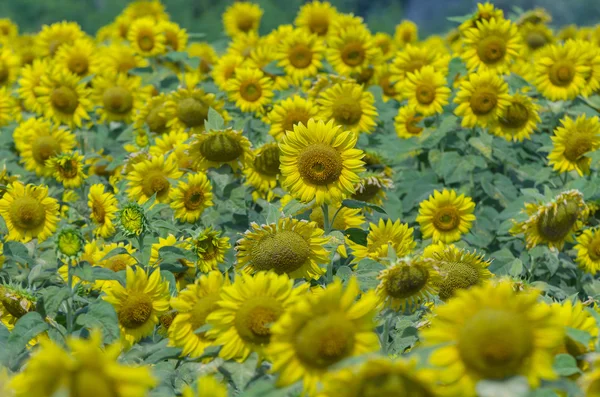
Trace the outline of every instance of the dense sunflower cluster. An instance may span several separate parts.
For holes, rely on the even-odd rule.
[[[481,4],[446,36],[420,37],[417,24],[406,20],[398,24],[393,35],[372,31],[360,16],[342,13],[328,2],[309,1],[299,9],[293,23],[265,33],[260,25],[265,10],[252,2],[234,2],[221,16],[227,41],[213,45],[172,21],[159,0],[131,2],[113,22],[90,36],[75,22],[56,22],[31,35],[20,33],[12,20],[0,20],[0,298],[0,391],[2,396],[207,397],[286,395],[369,397],[381,396],[572,395],[600,396],[600,360],[597,356],[600,282],[595,276],[600,269],[600,184],[598,180],[600,137],[600,26],[555,29],[543,8],[507,15],[490,3]]]

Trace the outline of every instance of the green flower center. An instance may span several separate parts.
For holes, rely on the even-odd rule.
[[[177,117],[184,123],[186,127],[190,128],[203,126],[204,122],[208,116],[208,108],[205,103],[201,101],[191,97],[183,99],[178,103],[177,108]]]
[[[87,57],[83,55],[75,54],[70,57],[67,64],[68,69],[72,72],[80,76],[86,75],[88,71],[89,67],[89,63]]]
[[[235,317],[235,327],[242,339],[247,342],[255,344],[264,345],[269,344],[271,333],[271,326],[280,316],[284,312],[280,303],[272,297],[253,297],[244,303],[238,310]]]
[[[332,147],[328,145],[320,143],[314,143],[302,150],[298,157],[298,170],[303,180],[315,185],[324,186],[338,181],[342,173],[343,167],[343,160],[339,152]]]
[[[64,113],[73,114],[77,108],[79,104],[77,92],[70,87],[62,86],[53,90],[50,96],[51,104],[52,102],[53,107]]]
[[[492,65],[503,60],[505,56],[506,52],[506,44],[505,40],[500,37],[494,36],[490,36],[485,38],[478,44],[477,49],[477,53],[480,60],[484,63],[488,65]]]
[[[311,251],[309,244],[302,236],[293,231],[284,230],[266,236],[256,243],[251,252],[251,263],[256,270],[274,270],[277,274],[288,273],[288,274],[298,269],[309,259]]]
[[[22,230],[32,230],[36,229],[44,224],[46,217],[46,212],[44,206],[36,198],[26,195],[12,202],[9,210],[10,218],[15,227]]]
[[[436,95],[436,90],[434,86],[430,84],[419,84],[416,88],[416,98],[419,103],[424,105],[428,105],[432,103],[435,99]]]
[[[361,119],[363,113],[362,108],[360,103],[361,102],[349,97],[340,97],[336,98],[332,108],[332,115],[338,124],[348,126],[353,126],[357,124]]]
[[[476,268],[467,263],[456,261],[452,261],[450,262],[443,262],[440,267],[440,271],[444,276],[439,286],[439,296],[441,300],[446,300],[452,297],[458,289],[466,289],[478,284],[480,281],[479,273]]]
[[[109,112],[114,113],[121,115],[129,113],[133,107],[133,96],[126,88],[120,87],[114,86],[116,87],[111,87],[105,90],[103,94],[103,102],[104,106]]]
[[[387,276],[383,282],[386,294],[394,298],[402,299],[403,298],[408,298],[417,294],[425,287],[429,278],[429,274],[427,270],[419,266],[397,266],[389,270]]]
[[[313,54],[311,48],[305,44],[299,43],[290,49],[288,57],[289,61],[295,68],[302,69],[306,68],[312,64]]]
[[[519,129],[525,126],[529,119],[529,112],[526,106],[520,103],[512,103],[506,110],[503,117],[499,117],[499,123],[504,127],[515,129]]]
[[[47,160],[52,157],[60,153],[61,149],[60,145],[54,137],[50,136],[41,136],[36,139],[32,144],[32,155],[37,164],[44,166]]]
[[[253,81],[243,82],[240,87],[240,94],[243,99],[250,102],[254,102],[261,98],[262,94],[262,89],[260,85]]]
[[[138,38],[138,45],[140,49],[146,52],[151,51],[154,47],[154,39],[153,35],[145,34]]]
[[[573,80],[575,76],[575,69],[574,65],[565,61],[558,61],[550,67],[549,74],[549,78],[553,85],[561,87],[568,86]]]
[[[470,106],[472,110],[475,115],[486,115],[493,111],[496,107],[498,98],[496,93],[486,89],[480,89],[473,94],[470,100]]]
[[[209,161],[218,162],[229,162],[238,159],[244,152],[242,147],[238,140],[225,134],[217,133],[206,138],[200,147],[201,154]]]
[[[375,373],[370,373],[365,375],[357,386],[358,391],[355,396],[366,397],[396,397],[400,396],[421,397],[432,397],[435,395],[416,379],[412,379],[409,374],[404,374],[389,372],[384,372],[377,368]]]
[[[540,48],[549,43],[549,39],[541,32],[533,31],[535,32],[529,32],[526,37],[525,40],[527,44],[527,45],[530,49],[535,50]]]
[[[254,164],[254,168],[261,174],[271,176],[275,176],[280,174],[280,152],[278,146],[272,146],[267,149],[263,151],[260,155],[255,157]]]
[[[567,160],[571,162],[576,162],[581,159],[583,155],[589,152],[593,149],[593,145],[592,141],[593,137],[585,134],[573,134],[569,139],[565,141],[565,146],[564,155]]]
[[[572,201],[567,201],[566,203],[562,202],[557,204],[556,211],[549,209],[543,212],[537,223],[537,229],[539,234],[545,239],[552,242],[561,241],[568,236],[571,232],[579,216],[580,210],[578,204]]]
[[[146,118],[146,122],[151,132],[157,133],[161,134],[161,133],[165,132],[166,128],[167,122],[166,118],[161,114],[163,110],[163,106],[161,105],[155,107],[151,109]]]

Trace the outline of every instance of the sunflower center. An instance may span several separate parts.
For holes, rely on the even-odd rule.
[[[311,65],[313,57],[312,49],[304,43],[297,44],[290,50],[288,58],[290,63],[296,68],[303,69]]]
[[[192,186],[185,192],[184,197],[184,205],[186,209],[192,211],[197,209],[201,207],[205,201],[204,192],[200,187],[196,186]]]
[[[167,119],[161,114],[162,110],[162,106],[157,106],[152,109],[148,114],[145,121],[149,128],[151,132],[159,133],[163,133],[166,129]]]
[[[419,103],[424,105],[428,105],[432,103],[435,99],[436,94],[436,90],[434,86],[429,84],[419,84],[416,88],[416,98]]]
[[[526,106],[520,103],[512,103],[506,110],[504,116],[499,118],[499,122],[502,126],[515,129],[519,129],[526,125],[529,119],[529,112]]]
[[[108,259],[103,265],[103,267],[107,268],[115,272],[121,271],[126,269],[128,265],[131,261],[131,257],[125,254],[118,254]]]
[[[497,102],[497,96],[495,92],[489,91],[484,89],[478,91],[473,94],[470,100],[470,106],[474,114],[479,115],[487,115],[496,108]]]
[[[335,119],[339,124],[352,126],[358,123],[362,116],[362,108],[360,102],[348,97],[337,98],[337,102],[333,106],[333,110],[332,114]]]
[[[575,162],[579,160],[581,156],[588,152],[592,150],[592,143],[590,137],[585,135],[578,135],[580,136],[574,134],[565,144],[565,148],[564,153],[565,158],[571,162]]]
[[[413,116],[408,119],[405,123],[405,127],[408,133],[412,134],[413,135],[420,135],[423,130],[423,128],[418,126],[417,124],[422,120],[422,116]]]
[[[34,141],[32,145],[32,155],[35,161],[39,164],[43,166],[48,159],[60,153],[60,146],[58,142],[51,136],[41,136]]]
[[[419,266],[399,266],[390,270],[384,284],[385,290],[388,295],[394,298],[407,298],[419,293],[424,288],[427,283],[429,276],[428,272]]]
[[[600,238],[597,237],[591,241],[588,247],[588,254],[590,258],[594,261],[596,261],[600,260]]]
[[[574,65],[566,62],[561,62],[560,61],[552,65],[549,72],[549,78],[553,85],[561,87],[569,85],[573,80],[575,76],[575,70]]]
[[[53,107],[57,108],[59,111],[70,114],[74,113],[77,108],[79,103],[77,93],[72,88],[64,86],[53,89],[50,97]]]
[[[263,151],[260,155],[255,158],[254,163],[254,167],[260,174],[271,176],[275,176],[280,174],[280,154],[278,146],[273,146],[268,149]]]
[[[545,35],[540,32],[532,32],[528,33],[525,39],[527,45],[530,49],[535,50],[542,47],[548,43],[549,41],[548,39]]]
[[[178,103],[177,108],[177,115],[180,120],[189,128],[201,126],[208,117],[208,109],[204,103],[192,97],[183,99]]]
[[[319,36],[323,36],[327,34],[329,27],[329,19],[327,15],[323,13],[313,14],[310,19],[309,24],[309,28],[311,32],[316,34]]]
[[[133,97],[131,93],[126,89],[122,87],[114,86],[116,87],[111,87],[105,90],[103,94],[103,103],[106,109],[110,111],[111,113],[124,114],[128,113],[133,107]]]
[[[62,177],[67,179],[71,179],[75,178],[78,174],[78,163],[77,161],[72,159],[68,159],[60,166],[59,171]]]
[[[299,359],[309,366],[315,368],[323,369],[340,361],[347,357],[352,353],[355,343],[355,325],[350,321],[341,313],[329,313],[317,317],[311,318],[298,333],[294,342],[296,353]]]
[[[311,249],[307,241],[300,235],[294,231],[284,230],[263,237],[251,250],[252,265],[258,270],[274,270],[277,274],[291,273],[298,269],[309,260]]]
[[[179,49],[179,42],[177,34],[173,31],[168,31],[164,33],[167,46],[171,47],[174,51]]]
[[[439,296],[441,300],[446,300],[453,296],[456,290],[462,289],[466,289],[479,283],[480,277],[476,268],[464,262],[455,261],[441,263],[440,270],[444,277],[439,287]]]
[[[159,197],[163,196],[168,192],[170,187],[170,183],[164,173],[160,171],[149,171],[143,176],[142,187],[143,192],[146,196],[150,197],[155,194]]]
[[[393,97],[397,95],[397,92],[395,88],[395,83],[392,83],[392,82],[389,75],[387,75],[379,79],[379,84],[382,88],[383,91],[386,96]]]
[[[243,149],[239,142],[230,136],[223,134],[216,134],[207,138],[201,145],[200,149],[203,156],[210,161],[221,162],[228,162],[238,159],[243,153]]]
[[[138,39],[138,45],[142,50],[147,52],[152,50],[154,46],[154,37],[153,35],[144,33]]]
[[[1,65],[0,63],[0,83],[4,83],[8,80],[9,74],[9,70],[3,62]]]
[[[250,102],[254,102],[261,98],[262,94],[262,89],[260,85],[253,81],[249,81],[241,83],[240,91],[240,95],[246,100]]]
[[[253,297],[241,306],[237,312],[235,318],[235,327],[242,339],[247,342],[255,344],[269,344],[271,333],[271,326],[280,316],[284,312],[281,304],[272,297]]]
[[[217,302],[220,300],[218,293],[205,296],[199,300],[195,304],[190,312],[190,322],[192,326],[192,330],[195,331],[199,328],[206,324],[206,319],[208,315],[218,308]]]
[[[282,130],[285,132],[289,131],[293,131],[293,126],[301,123],[305,126],[310,118],[311,118],[309,113],[302,109],[290,109],[287,113],[282,123]]]
[[[330,184],[338,181],[343,169],[343,160],[339,152],[332,147],[322,143],[316,143],[308,146],[298,155],[298,169],[302,179],[312,184],[322,186]]]
[[[376,370],[363,377],[357,387],[357,391],[356,396],[365,397],[396,397],[400,396],[421,397],[433,397],[433,394],[428,390],[419,382],[404,374],[399,373],[395,373],[386,369],[387,370]]]
[[[152,301],[150,297],[144,293],[135,293],[129,295],[123,302],[118,314],[119,323],[124,327],[130,329],[135,329],[144,325],[151,317],[153,309]]]
[[[370,202],[372,200],[382,191],[381,187],[376,184],[366,184],[361,186],[363,187],[356,190],[352,197],[353,199],[366,202]]]
[[[93,200],[92,209],[92,215],[94,219],[97,223],[104,224],[105,220],[106,212],[104,206],[102,202],[97,200]]]
[[[87,57],[80,54],[76,54],[71,56],[69,60],[67,65],[69,70],[74,73],[80,76],[84,75],[88,72],[89,64]]]
[[[35,229],[43,225],[46,218],[46,214],[44,206],[34,197],[26,195],[17,200],[12,202],[10,209],[10,218],[12,222],[18,229],[29,230]]]
[[[506,42],[500,37],[490,36],[485,38],[478,44],[477,51],[478,56],[483,63],[488,64],[494,64],[501,61],[504,57],[506,53]]]
[[[354,67],[360,65],[364,62],[366,54],[362,43],[358,42],[350,42],[343,47],[341,51],[341,58],[344,63],[349,66]]]
[[[516,375],[525,361],[530,356],[533,344],[533,336],[527,322],[520,314],[500,309],[487,308],[480,311],[466,321],[459,334],[458,349],[460,356],[467,367],[483,378],[492,379],[500,379]]]
[[[460,215],[456,208],[452,207],[442,207],[435,213],[433,221],[434,226],[437,230],[446,231],[450,231],[454,230],[459,226],[460,222]]]
[[[421,70],[424,66],[428,65],[426,61],[422,59],[410,59],[405,68],[405,72],[408,73],[412,73],[418,70]]]
[[[555,210],[550,209],[543,213],[537,223],[537,227],[539,234],[547,240],[552,241],[561,241],[570,233],[579,216],[580,209],[577,203],[568,200],[566,203],[562,202],[557,205]]]
[[[237,17],[237,27],[240,31],[244,32],[248,32],[249,31],[253,28],[255,20],[251,15],[247,14],[239,14]]]
[[[72,381],[70,388],[69,395],[72,397],[84,397],[88,396],[103,397],[117,397],[120,393],[114,384],[102,371],[99,367],[96,367],[96,363],[91,363],[75,372],[72,376]]]

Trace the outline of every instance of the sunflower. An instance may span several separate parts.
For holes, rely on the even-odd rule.
[[[217,87],[222,90],[226,90],[229,84],[229,81],[235,77],[235,71],[240,68],[242,68],[247,65],[247,60],[239,54],[226,54],[219,58],[212,70],[211,75]]]
[[[263,12],[259,5],[249,2],[239,1],[228,7],[222,17],[225,31],[230,37],[234,37],[258,31]]]
[[[374,291],[366,292],[356,301],[360,292],[357,280],[353,277],[348,280],[345,289],[338,278],[317,294],[307,294],[281,316],[271,328],[271,341],[266,353],[273,360],[273,371],[279,373],[278,384],[284,386],[302,380],[304,392],[314,394],[317,384],[332,366],[347,358],[371,352],[380,349],[377,335],[374,331],[374,318],[378,301]]]
[[[234,170],[243,168],[253,160],[253,155],[250,141],[240,132],[230,128],[217,131],[211,130],[206,133],[194,135],[189,151],[190,156],[192,156],[194,164],[199,170],[206,170],[210,168],[219,168],[224,165],[228,165]]]
[[[500,20],[504,20],[504,14],[502,9],[497,8],[489,2],[484,3],[477,3],[477,10],[466,20],[459,26],[459,30],[462,34],[469,29],[477,27],[477,22],[488,21],[492,19]]]
[[[155,101],[150,104],[154,107],[147,114],[145,120],[149,127],[158,132],[166,132],[161,123],[163,119],[167,120],[166,127],[179,131],[188,131],[191,133],[200,133],[205,131],[205,123],[208,118],[209,109],[212,108],[220,114],[226,120],[230,120],[227,112],[223,109],[224,105],[223,101],[217,100],[214,94],[205,93],[201,88],[179,88],[178,90],[170,94],[165,102]],[[154,126],[150,126],[151,122]]]
[[[261,226],[255,223],[251,223],[251,229],[246,231],[243,236],[237,243],[236,248],[237,268],[242,269],[248,273],[273,270],[277,274],[286,274],[293,278],[318,279],[326,270],[320,266],[329,261],[329,254],[324,246],[329,240],[322,229],[318,228],[316,223],[290,218],[280,218],[277,223]]]
[[[595,346],[599,331],[595,319],[580,301],[574,304],[571,300],[567,300],[561,303],[553,303],[552,306],[556,317],[560,319],[566,331],[571,328],[578,331],[587,333],[589,337],[589,341],[586,345],[572,338],[567,334],[564,338],[563,347],[559,350],[563,353],[567,353],[576,358],[581,359],[583,355],[590,353],[595,351]],[[588,365],[585,361],[579,360],[579,366],[585,369]]]
[[[149,153],[152,157],[156,156],[165,155],[175,151],[178,147],[183,145],[187,145],[185,142],[189,139],[189,135],[187,132],[179,130],[171,130],[171,131],[155,138],[154,145],[149,147]]]
[[[170,119],[166,113],[167,96],[162,93],[149,99],[139,110],[135,115],[134,122],[134,127],[139,130],[145,127],[152,133],[161,134],[168,132],[167,124]]]
[[[300,123],[306,125],[311,118],[317,118],[318,110],[317,106],[312,100],[303,98],[297,94],[275,103],[272,110],[267,115],[268,121],[271,126],[269,132],[278,142],[288,131],[292,131],[294,126]]]
[[[120,243],[114,243],[106,244],[99,248],[98,247],[97,256],[92,255],[92,259],[97,260],[93,265],[102,267],[113,272],[123,271],[138,264],[138,263],[134,256],[136,251],[130,244]],[[93,287],[97,290],[105,290],[111,287],[113,281],[96,280]],[[123,253],[115,253],[121,251]]]
[[[34,89],[39,103],[44,108],[44,115],[57,123],[62,123],[71,126],[81,127],[84,120],[89,120],[90,117],[88,112],[92,110],[92,103],[88,97],[89,92],[84,83],[81,82],[79,76],[64,70],[52,68],[41,78],[40,85]]]
[[[213,376],[209,375],[204,375],[198,379],[196,389],[188,385],[182,391],[182,397],[228,397],[227,387],[224,383],[217,381]]]
[[[585,64],[589,67],[589,71],[586,75],[586,83],[581,92],[581,96],[587,97],[600,90],[600,40],[598,44],[594,44],[587,42],[580,42],[581,48],[586,60]]]
[[[169,285],[161,277],[160,272],[156,270],[149,276],[141,266],[135,269],[131,266],[126,266],[126,282],[124,286],[114,280],[104,290],[106,294],[103,299],[113,305],[117,313],[121,335],[125,347],[129,347],[141,339],[151,334],[158,323],[158,317],[169,310]]]
[[[354,184],[360,181],[358,173],[363,171],[362,151],[355,148],[357,136],[349,131],[340,132],[340,126],[335,126],[331,120],[326,124],[322,121],[315,122],[312,118],[306,126],[299,124],[283,138],[280,144],[281,156],[280,156],[282,180],[282,185],[296,198],[304,202],[309,202],[315,199],[318,205],[331,202],[337,202],[354,192]]]
[[[265,106],[271,103],[273,95],[272,86],[272,82],[260,69],[252,68],[236,68],[234,77],[227,83],[226,89],[230,100],[235,102],[236,106],[243,112],[253,112],[259,114],[265,112]]]
[[[485,127],[495,122],[501,117],[504,110],[510,103],[510,97],[508,93],[508,85],[501,77],[490,71],[483,71],[476,73],[471,73],[464,81],[460,83],[460,89],[454,100],[458,105],[454,113],[458,116],[462,116],[462,126],[466,128],[472,128],[478,125]]]
[[[16,100],[10,95],[9,91],[5,88],[0,88],[0,127],[8,124],[13,121],[20,120],[21,116],[19,107]]]
[[[278,61],[278,66],[282,67],[287,75],[296,83],[300,83],[304,79],[314,77],[323,66],[322,59],[325,52],[325,46],[317,35],[309,34],[302,30],[294,30],[291,34],[286,36],[278,47],[276,57]]]
[[[536,290],[515,292],[510,280],[459,292],[456,298],[437,308],[430,327],[422,331],[424,342],[427,346],[438,346],[430,357],[431,363],[440,368],[440,379],[459,395],[466,396],[475,396],[475,384],[482,379],[498,380],[518,375],[526,376],[531,386],[538,386],[540,379],[556,379],[552,366],[555,350],[563,340],[564,331],[549,305],[537,302],[539,294]]]
[[[378,205],[382,205],[386,197],[385,191],[393,187],[393,183],[391,179],[387,177],[382,173],[366,172],[361,175],[361,179],[355,186],[355,192],[351,197],[352,199],[366,202]]]
[[[187,46],[188,39],[188,35],[185,29],[181,28],[177,23],[169,21],[162,21],[159,25],[159,30],[161,30],[165,37],[165,45],[168,51],[172,51],[179,52],[184,51]]]
[[[296,26],[318,36],[323,37],[327,36],[330,28],[338,14],[336,8],[332,6],[329,2],[314,1],[309,3],[304,4],[299,10],[294,23]]]
[[[7,189],[0,201],[0,216],[2,216],[8,230],[8,234],[5,240],[13,241],[28,242],[34,238],[37,238],[38,242],[42,242],[52,235],[56,230],[59,219],[59,206],[57,200],[48,196],[48,188],[45,186],[38,186],[30,184],[25,185],[18,181],[14,181]]]
[[[434,397],[438,395],[431,386],[435,380],[428,371],[416,369],[416,360],[391,360],[390,358],[374,356],[359,364],[328,373],[323,380],[324,387],[319,397],[352,397],[375,396],[400,396],[423,397]]]
[[[197,263],[200,271],[204,273],[217,269],[217,265],[224,262],[227,251],[231,248],[230,239],[225,236],[221,237],[222,233],[212,229],[213,228],[209,227],[202,230],[191,240],[192,249],[196,254],[198,258]]]
[[[549,163],[555,171],[562,173],[575,170],[581,176],[586,175],[590,173],[591,158],[585,155],[600,148],[600,119],[596,116],[588,118],[584,114],[574,120],[567,116],[561,119],[562,126],[558,126],[555,130],[552,138],[553,148],[548,157]]]
[[[117,43],[113,43],[106,47],[102,48],[99,56],[100,68],[104,73],[111,74],[116,74],[120,73],[127,74],[133,69],[140,68],[148,66],[148,61],[140,55],[130,46]]]
[[[400,107],[394,121],[395,130],[398,137],[404,139],[409,139],[418,136],[420,136],[424,129],[424,127],[419,126],[418,123],[422,121],[423,117],[414,107],[408,106]]]
[[[449,190],[445,189],[441,192],[435,190],[433,194],[426,200],[420,203],[419,214],[415,220],[420,223],[423,238],[432,238],[434,243],[441,241],[445,243],[449,243],[460,240],[462,234],[468,233],[472,226],[472,222],[476,219],[474,214],[475,204],[471,198],[462,194],[459,197],[454,190]]]
[[[329,222],[332,230],[337,230],[344,231],[350,228],[360,228],[366,221],[365,216],[361,213],[361,209],[357,208],[357,209],[342,207],[335,211],[328,211],[329,215]],[[319,228],[324,229],[324,217],[322,207],[318,207],[313,208],[309,216],[311,221],[316,223]]]
[[[41,30],[37,36],[36,44],[37,48],[37,55],[41,57],[53,57],[63,44],[73,44],[76,40],[84,38],[85,34],[77,23],[63,21],[48,25],[43,25]]]
[[[117,200],[113,193],[109,192],[105,192],[105,186],[102,184],[95,184],[90,187],[88,198],[88,206],[91,212],[90,214],[90,218],[96,226],[94,230],[95,235],[105,238],[112,236],[117,231],[113,222],[116,216],[118,209],[117,204]]]
[[[166,50],[166,38],[161,29],[160,24],[156,24],[154,20],[150,18],[141,18],[132,22],[127,35],[127,39],[131,45],[135,52],[145,57],[150,57],[163,54]]]
[[[403,20],[395,27],[394,40],[398,47],[403,48],[410,44],[416,44],[418,41],[418,26],[413,22],[409,20]]]
[[[496,122],[490,126],[490,132],[509,141],[517,141],[521,142],[526,139],[530,139],[531,134],[537,129],[537,125],[542,122],[539,113],[540,107],[527,96],[517,93],[510,97],[508,106],[503,111]]]
[[[590,67],[586,65],[586,58],[582,52],[582,47],[577,41],[569,41],[560,45],[550,45],[543,49],[536,55],[535,68],[535,84],[538,91],[544,96],[552,101],[573,99],[581,93],[585,86],[586,82],[586,76],[590,71]]]
[[[330,36],[328,40],[327,59],[335,71],[340,75],[349,76],[353,73],[359,73],[365,68],[374,63],[378,63],[378,58],[379,54],[378,48],[374,45],[372,36],[368,29],[361,26],[357,26],[341,30],[338,34]]]
[[[284,74],[274,74],[269,72],[270,66],[277,60],[279,44],[275,45],[270,45],[264,41],[266,39],[261,39],[259,43],[254,46],[250,51],[247,61],[244,66],[245,68],[258,69],[263,72],[265,76],[269,78],[272,84],[272,90],[277,91],[287,90],[290,86],[290,83],[295,83],[290,77]]]
[[[34,113],[39,114],[43,114],[43,107],[37,98],[36,89],[41,83],[42,77],[46,74],[49,67],[48,61],[36,59],[31,64],[23,66],[20,71],[20,77],[18,81],[19,88],[17,89],[18,95],[23,107],[27,110]]]
[[[407,79],[402,86],[403,96],[408,99],[408,106],[414,106],[416,111],[425,116],[443,113],[443,106],[447,105],[451,90],[446,85],[446,77],[440,72],[436,72],[433,66],[425,66],[419,70],[407,75]]]
[[[203,211],[207,208],[214,205],[212,201],[212,187],[205,173],[199,172],[200,173],[188,174],[187,181],[180,180],[175,188],[171,192],[171,208],[173,209],[175,218],[183,222],[194,223],[199,219]]]
[[[136,1],[129,3],[123,11],[121,15],[131,20],[135,20],[141,18],[150,18],[157,22],[168,20],[169,16],[160,0],[136,0]]]
[[[17,321],[28,313],[35,311],[37,306],[37,299],[29,291],[22,288],[18,285],[12,284],[11,282],[0,285],[0,324],[4,325],[8,330],[12,331]]]
[[[83,156],[76,152],[65,153],[49,158],[46,163],[47,167],[51,169],[53,177],[66,188],[73,189],[81,186],[86,178],[86,176],[83,171]]]
[[[372,133],[376,125],[377,111],[374,105],[375,101],[373,94],[365,90],[362,86],[355,83],[348,82],[346,83],[338,83],[329,88],[325,89],[319,96],[317,100],[319,107],[319,117],[325,120],[331,120],[337,125],[356,134],[361,133]]]
[[[265,349],[269,345],[271,334],[271,324],[277,321],[284,312],[297,302],[299,296],[305,292],[307,284],[294,288],[294,282],[285,274],[278,275],[272,272],[259,272],[254,275],[244,274],[237,277],[232,285],[224,287],[217,303],[219,308],[211,313],[206,320],[213,327],[207,332],[207,336],[215,339],[214,344],[222,346],[219,356],[227,360],[245,361],[252,352],[257,352],[263,358]]]
[[[379,260],[387,258],[390,246],[399,258],[410,254],[416,245],[413,236],[414,229],[403,223],[398,219],[394,222],[390,219],[384,220],[380,218],[377,224],[369,223],[369,232],[367,237],[366,246],[360,244],[352,241],[346,236],[346,241],[348,245],[353,251],[354,258],[351,263],[357,263],[363,259],[368,258],[375,260]]]
[[[96,109],[96,114],[99,116],[100,122],[122,122],[127,124],[131,123],[137,111],[143,107],[149,98],[149,92],[148,87],[142,87],[141,77],[135,76],[129,77],[124,74],[112,75],[105,74],[94,78],[93,88],[91,98],[95,104],[99,105]]]
[[[20,64],[18,56],[14,54],[12,50],[8,48],[4,47],[0,49],[0,87],[11,87],[14,82],[16,81],[19,74]]]
[[[551,44],[555,41],[552,31],[546,25],[542,24],[525,23],[518,28],[521,39],[524,45],[522,46],[521,51],[526,50],[521,54],[526,58],[531,57],[544,47]]]
[[[576,261],[581,269],[593,275],[595,275],[600,269],[600,232],[596,228],[584,230],[582,234],[577,237],[577,245],[574,247],[577,252],[577,256]]]
[[[13,39],[17,38],[19,34],[18,29],[18,25],[14,23],[11,19],[7,18],[2,18],[0,21],[0,41],[4,41],[7,39]]]
[[[128,195],[131,200],[137,200],[138,204],[143,204],[155,194],[157,202],[170,202],[169,194],[171,190],[171,184],[170,179],[179,179],[183,174],[178,168],[174,156],[169,156],[158,156],[148,160],[144,160],[134,165],[132,171],[127,175],[128,185]]]
[[[564,242],[573,242],[573,234],[581,228],[582,220],[586,211],[586,205],[583,199],[582,193],[576,190],[569,190],[561,193],[548,203],[526,203],[524,211],[528,217],[525,221],[519,222],[513,221],[514,225],[510,231],[513,235],[524,233],[528,250],[540,244],[546,244],[552,249],[562,249]]]
[[[187,51],[190,56],[199,58],[200,62],[198,67],[198,71],[203,75],[208,75],[216,63],[219,59],[218,55],[212,45],[207,42],[195,42],[189,44]]]
[[[214,337],[210,336],[205,332],[196,332],[199,328],[205,325],[208,315],[220,307],[216,304],[220,299],[220,294],[223,286],[228,284],[228,279],[224,279],[223,275],[218,271],[211,271],[207,274],[202,274],[194,283],[189,285],[175,297],[171,298],[171,306],[178,312],[168,329],[169,345],[182,348],[182,354],[195,358],[202,356],[204,350],[214,342]]]
[[[391,99],[401,100],[402,98],[401,91],[399,90],[400,86],[396,81],[393,81],[393,74],[390,67],[390,64],[386,63],[382,63],[384,64],[377,65],[374,70],[374,79],[375,83],[381,87],[382,91],[382,98],[385,103]]]
[[[392,81],[397,82],[395,81],[401,82],[406,79],[408,73],[413,73],[420,70],[426,66],[433,66],[435,70],[447,75],[448,65],[450,57],[447,53],[440,54],[425,47],[420,47],[412,45],[408,45],[403,50],[399,52],[393,60],[391,65]]]
[[[246,177],[246,184],[261,192],[270,193],[277,185],[280,173],[280,150],[277,142],[272,142],[264,145],[258,148],[254,151],[254,161],[243,170]]]
[[[57,52],[55,58],[55,65],[60,69],[67,70],[72,73],[81,77],[84,77],[99,72],[100,60],[97,53],[97,49],[92,41],[88,39],[78,39],[73,44],[63,45]]]
[[[163,247],[174,247],[189,252],[191,248],[190,240],[182,238],[177,239],[174,235],[170,234],[165,238],[159,237],[157,243],[152,244],[150,252],[149,265],[153,267],[159,267],[163,262],[163,256],[165,254],[160,252]],[[171,270],[175,278],[177,290],[179,291],[186,287],[195,280],[197,270],[194,262],[183,258],[179,258],[176,263],[170,264],[184,266],[176,271]],[[161,326],[165,331],[170,326],[170,322],[174,319],[175,313],[171,312],[160,317]]]

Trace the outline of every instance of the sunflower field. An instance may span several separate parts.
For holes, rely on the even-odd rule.
[[[186,31],[173,21],[158,0],[133,1],[110,23],[91,37],[75,22],[63,21],[44,26],[35,34],[22,34],[10,19],[0,19],[0,396],[5,397],[397,397],[515,397],[600,396],[600,191],[600,27],[555,26],[545,9],[504,11],[490,3],[480,4],[469,15],[450,18],[456,28],[444,36],[421,37],[416,23],[401,20],[392,35],[376,31],[357,16],[340,12],[327,1],[302,4],[292,25],[282,25],[267,34],[258,34],[264,10],[251,2],[233,2],[221,16],[226,39],[208,43],[201,32]]]

